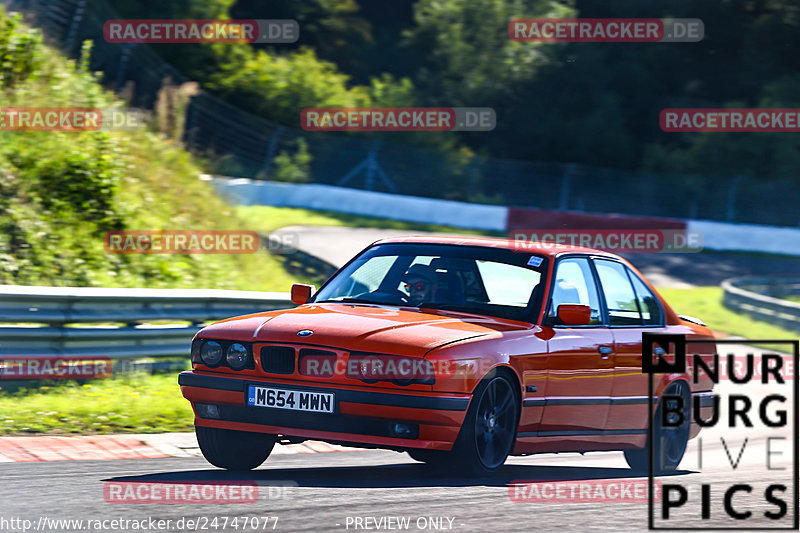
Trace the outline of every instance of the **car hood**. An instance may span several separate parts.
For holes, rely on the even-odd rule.
[[[509,320],[436,310],[421,311],[409,309],[351,304],[326,303],[322,304],[306,304],[290,310],[268,312],[228,319],[204,328],[198,336],[204,337],[255,342],[274,342],[325,346],[354,351],[399,354],[422,357],[430,350],[447,344],[472,338],[502,335],[505,331],[528,329],[528,324]],[[314,332],[308,336],[297,336],[302,329]]]

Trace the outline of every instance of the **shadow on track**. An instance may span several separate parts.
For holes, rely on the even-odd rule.
[[[131,476],[118,476],[103,481],[138,483],[198,483],[242,481],[255,482],[261,485],[288,483],[302,487],[367,488],[494,486],[507,486],[513,482],[526,481],[576,481],[583,480],[647,478],[647,472],[636,472],[626,468],[583,467],[567,466],[506,465],[494,474],[480,477],[460,477],[445,473],[437,473],[424,463],[371,466],[314,467],[296,468],[265,468],[243,473],[212,469],[157,473]],[[659,476],[678,476],[694,473],[686,469]]]

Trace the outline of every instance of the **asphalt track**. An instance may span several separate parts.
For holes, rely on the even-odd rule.
[[[24,523],[7,522],[13,519],[31,520],[29,531],[127,531],[132,527],[91,528],[89,520],[172,520],[161,531],[253,531],[333,531],[581,531],[641,531],[647,528],[648,505],[643,501],[634,502],[579,500],[569,494],[569,484],[645,482],[646,474],[629,471],[620,452],[549,455],[511,458],[497,474],[474,479],[438,474],[404,454],[390,451],[356,451],[336,453],[273,455],[257,470],[245,475],[216,470],[199,457],[105,461],[77,461],[0,464],[0,531],[22,531]],[[720,526],[743,530],[746,524],[725,518],[721,492],[734,483],[752,484],[753,494],[738,493],[734,500],[736,509],[754,512],[746,527],[790,526],[797,507],[794,485],[792,407],[788,407],[790,424],[781,429],[770,429],[754,419],[754,428],[713,428],[703,431],[702,455],[694,438],[678,471],[670,476],[656,478],[663,483],[678,483],[689,486],[689,503],[672,518],[683,517],[685,527]],[[259,485],[257,501],[246,503],[108,503],[103,494],[107,484],[230,483],[247,485],[254,482]],[[764,499],[762,491],[768,483],[783,483],[788,489],[781,497],[788,503],[788,517],[778,523],[764,519],[763,512],[778,509]],[[717,387],[720,392],[745,392],[757,407],[760,397],[781,391],[776,384],[749,383],[745,390],[726,382]],[[712,483],[711,519],[701,526],[699,498],[701,483]],[[547,482],[561,481],[565,491],[559,498],[553,485],[517,488],[520,480]],[[83,529],[49,522],[66,519],[83,520]],[[767,437],[786,437],[771,442],[770,462],[767,466]],[[408,527],[387,519],[391,516],[409,519]],[[737,345],[730,349],[739,355],[753,349]],[[231,526],[233,517],[240,517],[236,527]],[[245,516],[249,519],[247,528],[241,524]],[[784,389],[794,403],[790,387]],[[221,527],[227,517],[228,527]]]

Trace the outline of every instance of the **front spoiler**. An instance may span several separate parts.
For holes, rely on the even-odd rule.
[[[318,383],[310,385],[305,382],[248,376],[234,377],[208,375],[188,371],[179,374],[179,383],[184,396],[191,401],[196,414],[195,425],[267,433],[335,442],[395,449],[420,448],[447,450],[451,448],[457,436],[472,397],[466,394],[407,393],[375,391]],[[335,393],[336,407],[334,413],[320,413],[248,406],[246,400],[246,392],[250,384],[306,391]],[[393,434],[391,428],[394,423],[413,424],[417,430],[412,438],[400,438]],[[218,418],[203,418],[198,415],[196,403],[217,404],[220,414]]]

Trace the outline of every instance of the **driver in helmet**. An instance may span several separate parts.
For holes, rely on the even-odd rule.
[[[410,305],[417,306],[424,302],[431,302],[437,287],[436,274],[433,268],[427,265],[421,264],[414,264],[408,269],[403,278],[405,290],[409,293],[408,301]]]

